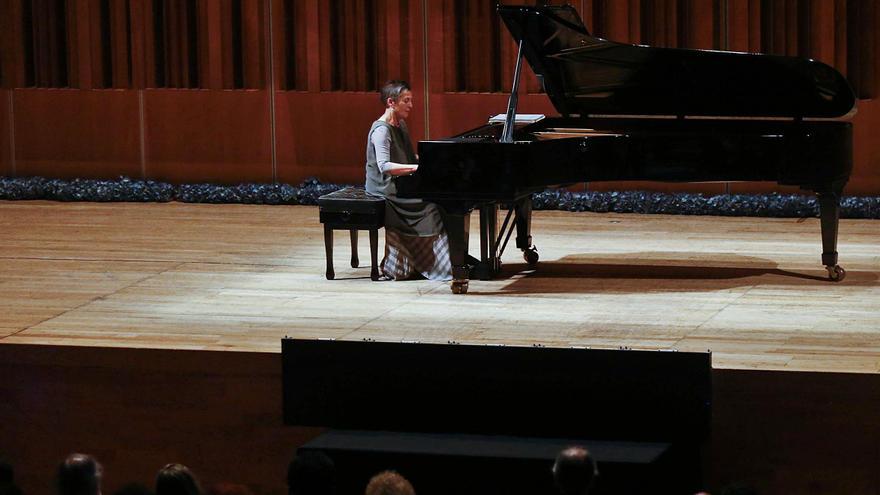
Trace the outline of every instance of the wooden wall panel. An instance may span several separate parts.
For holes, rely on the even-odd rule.
[[[309,177],[319,177],[322,181],[352,184],[362,184],[365,176],[365,151],[367,134],[372,122],[384,112],[377,94],[369,93],[345,94],[334,98],[325,93],[276,92],[276,110],[277,168],[279,181],[296,184]],[[416,106],[408,122],[415,124],[424,118],[418,104],[420,96],[416,95]],[[422,137],[421,125],[414,125],[412,136],[414,141]]]
[[[877,136],[880,128],[880,99],[859,101],[859,110],[853,121],[854,135],[854,168],[852,177],[845,191],[847,194],[858,195],[880,195],[880,141]]]
[[[10,118],[12,109],[9,100],[12,91],[0,89],[0,177],[14,175],[14,171],[12,155],[11,131]]]
[[[134,178],[141,178],[138,125],[138,103],[136,91],[109,91],[59,90],[19,89],[14,91],[16,175],[21,177],[36,176],[63,178],[116,178],[123,175]]]
[[[270,125],[267,92],[254,90],[242,91],[201,91],[169,90],[144,90],[144,113],[146,172],[148,178],[178,183],[193,182],[211,182],[231,184],[242,182],[273,182],[270,140]]]

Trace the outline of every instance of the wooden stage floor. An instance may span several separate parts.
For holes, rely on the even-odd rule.
[[[533,236],[542,259],[535,273],[527,270],[518,251],[508,248],[503,275],[494,281],[472,281],[468,295],[451,295],[448,283],[426,281],[370,282],[369,267],[348,268],[348,236],[336,233],[336,281],[325,281],[323,238],[316,207],[239,205],[26,202],[0,202],[0,343],[244,351],[278,353],[282,336],[497,344],[712,351],[715,368],[875,373],[880,371],[880,220],[842,220],[839,258],[849,274],[843,283],[829,283],[819,262],[821,249],[818,219],[737,218],[555,212],[534,212]],[[366,233],[360,236],[361,263],[370,263]],[[478,252],[477,234],[472,232],[471,251]]]

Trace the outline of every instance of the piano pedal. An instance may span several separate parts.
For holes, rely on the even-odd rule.
[[[826,270],[828,271],[829,278],[831,281],[838,282],[843,281],[846,275],[846,271],[839,265],[835,265],[833,266],[826,266]]]

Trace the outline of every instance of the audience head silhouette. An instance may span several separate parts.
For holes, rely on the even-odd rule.
[[[413,487],[407,479],[394,471],[384,471],[371,478],[366,488],[365,495],[416,495]]]
[[[324,452],[316,452],[309,451],[298,453],[290,463],[288,467],[287,475],[288,495],[332,495],[335,491],[334,472],[335,466],[333,461]]]
[[[156,495],[201,495],[202,491],[199,482],[191,471],[185,465],[173,463],[164,466],[158,473],[156,479],[156,487],[155,491]]]
[[[56,482],[58,495],[101,495],[101,488],[102,466],[92,457],[86,454],[72,453],[58,467]]]
[[[557,488],[562,495],[584,495],[588,494],[598,472],[595,461],[585,447],[573,446],[561,451],[557,456],[552,471]]]

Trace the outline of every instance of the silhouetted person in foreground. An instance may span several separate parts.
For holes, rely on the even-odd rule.
[[[57,494],[62,495],[101,495],[102,466],[94,458],[85,454],[75,453],[70,455],[59,465],[56,478]]]
[[[598,473],[595,461],[586,449],[578,446],[572,446],[561,451],[557,456],[552,470],[555,483],[561,495],[587,495],[591,488]]]
[[[200,484],[193,473],[185,465],[173,463],[165,465],[157,474],[155,495],[202,495],[202,490]]]
[[[0,484],[14,484],[14,472],[13,467],[8,463],[0,460]]]
[[[14,471],[12,465],[5,462],[0,462],[0,495],[21,495],[21,491],[14,481]]]
[[[414,488],[406,478],[394,471],[384,471],[372,477],[367,486],[365,491],[365,495],[415,495]]]
[[[288,466],[287,477],[288,495],[331,495],[335,493],[335,482],[334,478],[335,464],[324,452],[303,452],[297,454]]]

